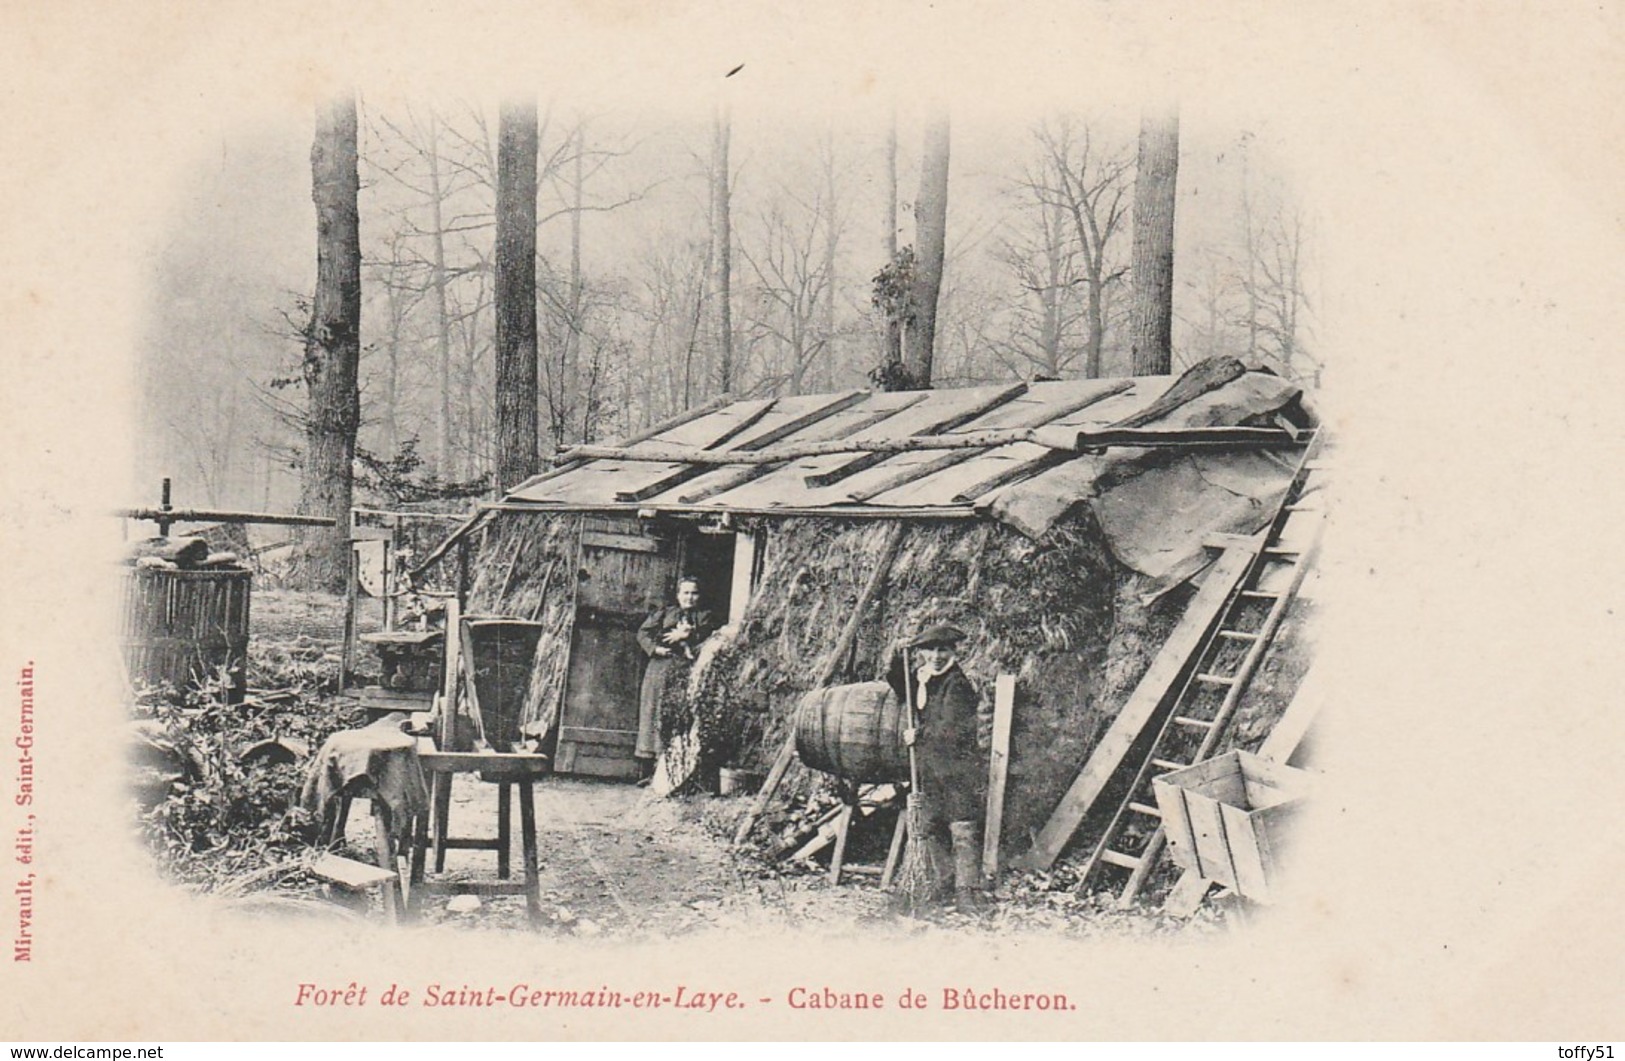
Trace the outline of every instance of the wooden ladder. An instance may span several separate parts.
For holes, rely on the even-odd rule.
[[[1318,488],[1320,435],[1317,430],[1309,439],[1275,517],[1260,533],[1263,543],[1221,612],[1221,618],[1193,655],[1195,661],[1166,714],[1162,714],[1158,733],[1126,793],[1083,868],[1079,885],[1085,885],[1106,866],[1128,872],[1119,895],[1119,906],[1130,906],[1155,868],[1164,849],[1165,835],[1151,785],[1153,777],[1203,761],[1217,750],[1249,682],[1266,653],[1311,564],[1324,522],[1322,509],[1313,495]]]

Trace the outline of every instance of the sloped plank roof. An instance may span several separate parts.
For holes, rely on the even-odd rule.
[[[1070,505],[1091,496],[1101,468],[1113,458],[1065,454],[1031,441],[980,448],[913,450],[885,455],[855,451],[794,458],[777,464],[704,464],[600,458],[513,491],[504,502],[509,506],[669,511],[759,512],[834,511],[877,516],[899,510],[954,515],[986,511],[1003,520],[1015,508],[1025,517],[1008,520],[1027,532],[1050,525]],[[846,393],[737,401],[631,446],[628,451],[682,445],[723,453],[751,449],[754,442],[769,438],[773,449],[811,442],[894,440],[941,433],[945,438],[988,430],[1049,426],[1089,429],[1109,426],[1146,408],[1174,382],[1171,376],[1111,380],[1078,380],[898,393]],[[1197,426],[1228,425],[1286,406],[1299,392],[1292,384],[1266,373],[1250,372],[1180,407],[1168,420]],[[1035,507],[1032,493],[1041,486],[1068,496],[1046,497]],[[1144,451],[1122,450],[1128,460]]]

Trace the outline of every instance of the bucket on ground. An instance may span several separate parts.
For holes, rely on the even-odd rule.
[[[906,709],[887,682],[877,681],[827,687],[807,692],[798,707],[796,717],[796,752],[806,765],[859,783],[903,782],[909,778],[908,755],[903,736],[906,725]]]

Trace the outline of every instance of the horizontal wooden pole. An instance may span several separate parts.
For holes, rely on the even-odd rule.
[[[747,450],[718,451],[667,445],[616,446],[582,445],[567,451],[573,460],[616,460],[640,462],[716,465],[754,465],[782,462],[809,457],[854,453],[892,453],[965,449],[984,449],[1026,442],[1057,450],[1077,452],[1114,447],[1249,448],[1298,444],[1295,433],[1275,428],[1227,427],[1166,429],[1138,428],[1095,430],[1050,426],[1035,428],[1005,429],[937,435],[920,435],[891,439],[847,439]]]
[[[283,514],[187,509],[130,508],[115,510],[114,515],[129,518],[164,523],[190,522],[205,523],[248,523],[330,527],[337,523],[333,518]]]
[[[597,503],[565,503],[519,501],[492,503],[485,506],[487,512],[514,512],[538,514],[552,514],[570,512],[607,514],[612,513],[643,516],[656,514],[675,517],[766,516],[782,518],[826,516],[844,518],[898,518],[951,520],[976,517],[976,511],[970,504],[938,507],[895,507],[840,505],[800,508],[787,506],[777,507],[751,507],[694,505]]]

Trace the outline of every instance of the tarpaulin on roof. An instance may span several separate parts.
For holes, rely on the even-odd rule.
[[[1042,536],[1078,504],[1088,503],[1115,557],[1128,567],[1160,580],[1176,580],[1197,571],[1206,561],[1202,540],[1212,533],[1252,534],[1267,522],[1294,474],[1291,460],[1263,451],[1231,453],[1184,453],[1124,448],[1075,459],[1006,487],[981,501],[993,516],[1034,538]],[[1277,377],[1252,372],[1175,410],[1161,423],[1174,428],[1234,425],[1283,410],[1300,396],[1300,389]]]

